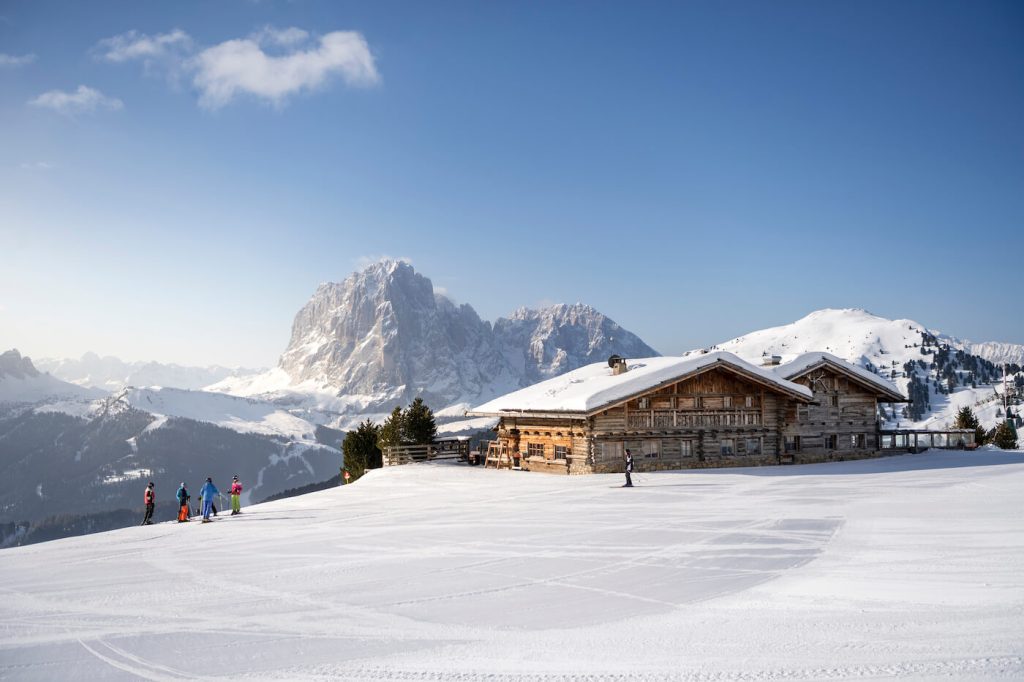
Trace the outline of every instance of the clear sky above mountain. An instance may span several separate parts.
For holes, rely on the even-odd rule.
[[[885,317],[908,317],[964,338],[1024,342],[1019,296],[1024,238],[1024,6],[1016,2],[560,3],[225,2],[0,2],[0,349],[16,346],[30,356],[76,356],[89,349],[122,357],[204,364],[271,365],[286,347],[292,317],[322,281],[337,281],[381,254],[407,258],[447,293],[492,320],[521,305],[582,301],[593,305],[663,353],[675,353],[796,319],[819,307],[863,307]]]

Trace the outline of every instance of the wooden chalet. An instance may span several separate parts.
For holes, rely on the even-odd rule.
[[[611,361],[587,366],[501,397],[468,411],[467,415],[499,417],[495,449],[525,470],[575,474],[623,471],[625,448],[631,450],[636,471],[809,462],[868,457],[878,455],[879,433],[877,403],[906,400],[892,384],[829,354],[809,354],[784,365],[758,367],[724,351],[682,357]]]

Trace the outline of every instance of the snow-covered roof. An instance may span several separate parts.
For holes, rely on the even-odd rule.
[[[824,364],[828,364],[875,388],[895,401],[902,401],[907,399],[894,384],[860,366],[849,362],[829,353],[823,352],[808,352],[798,356],[791,361],[773,368],[778,375],[786,379],[790,379],[800,376],[814,368]]]
[[[467,412],[470,416],[500,416],[512,413],[590,413],[666,383],[673,382],[716,365],[723,366],[752,380],[799,399],[809,400],[813,396],[808,388],[789,381],[774,372],[751,364],[730,353],[720,351],[689,357],[658,357],[628,360],[628,372],[616,376],[605,362],[595,363],[494,399]]]

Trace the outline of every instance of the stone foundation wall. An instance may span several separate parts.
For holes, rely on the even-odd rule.
[[[707,456],[702,460],[697,457],[693,457],[665,462],[634,457],[634,472],[639,473],[647,472],[692,469],[765,466],[780,466],[781,462],[776,455],[735,456]],[[870,451],[812,451],[795,453],[793,464],[801,464],[856,460],[890,456],[892,452]],[[617,465],[599,465],[584,473],[622,473],[624,469],[624,462]]]

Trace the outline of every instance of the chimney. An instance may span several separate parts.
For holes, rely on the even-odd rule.
[[[782,357],[778,355],[770,355],[766,353],[762,357],[762,366],[765,367],[776,366],[780,365]]]
[[[608,364],[615,376],[622,374],[628,371],[628,367],[625,359],[617,355],[611,355],[608,360]]]

